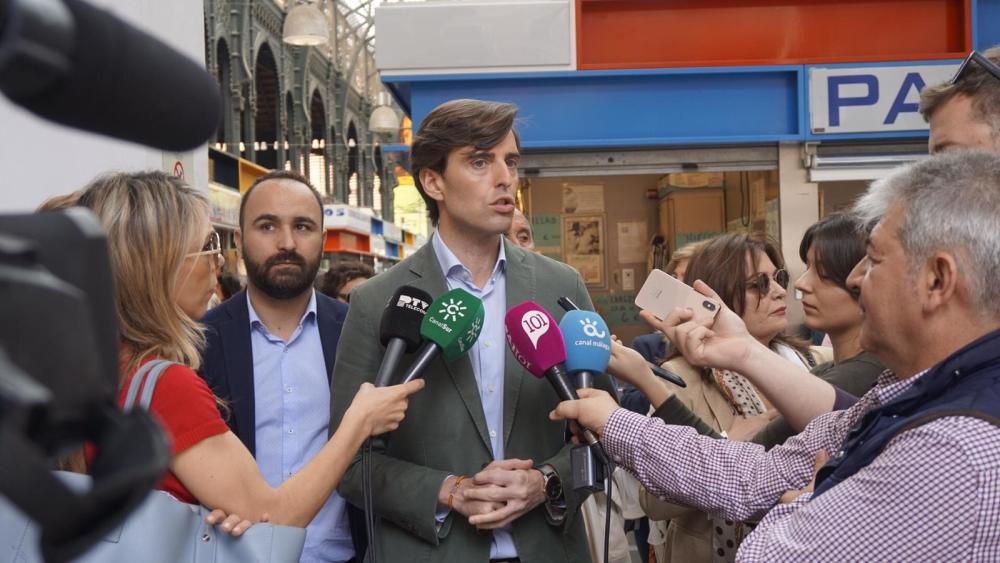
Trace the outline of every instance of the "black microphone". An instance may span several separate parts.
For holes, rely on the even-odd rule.
[[[15,103],[43,118],[71,127],[170,151],[184,151],[199,147],[215,134],[221,119],[222,99],[217,81],[197,62],[111,14],[79,0],[2,0],[0,4],[0,90]]]
[[[375,387],[383,387],[389,385],[404,353],[414,353],[422,342],[420,327],[429,306],[433,300],[427,292],[411,286],[401,286],[391,297],[382,315],[380,326],[380,342],[387,348],[375,380]]]
[[[374,386],[384,387],[392,383],[393,375],[397,368],[404,353],[414,353],[422,342],[420,327],[432,300],[431,296],[423,290],[409,286],[401,286],[391,296],[383,312],[379,329],[380,342],[386,347],[386,352],[375,378]],[[376,519],[373,506],[372,483],[373,483],[371,458],[372,448],[372,441],[369,437],[362,450],[362,482],[364,509],[366,517],[366,531],[371,560],[377,561],[375,538]]]
[[[671,383],[680,387],[687,387],[686,383],[680,376],[653,363],[646,361],[654,375]],[[567,312],[580,309],[572,300],[567,297],[558,297],[557,303]]]

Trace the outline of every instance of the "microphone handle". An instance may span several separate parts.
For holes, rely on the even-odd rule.
[[[572,400],[577,400],[579,397],[573,388],[569,385],[567,373],[564,364],[560,363],[552,366],[544,373],[545,376],[553,386],[561,401]],[[598,444],[598,440],[594,434],[588,429],[581,426],[582,434],[589,445],[593,446]]]
[[[403,377],[401,383],[407,383],[418,377],[422,376],[423,372],[428,366],[432,360],[436,358],[441,351],[441,347],[432,341],[428,341],[417,351],[415,360]]]
[[[577,372],[577,389],[589,388],[593,387],[593,373],[589,370]]]
[[[557,299],[557,303],[567,312],[575,310],[579,310],[579,308],[570,298],[563,296]]]
[[[393,373],[398,366],[406,347],[406,341],[401,338],[391,338],[387,344],[386,351],[378,372],[376,376],[374,385],[377,387],[384,387],[391,384]]]

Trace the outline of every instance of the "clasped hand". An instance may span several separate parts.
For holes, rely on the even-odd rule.
[[[462,480],[453,496],[452,509],[466,516],[471,524],[480,529],[489,530],[502,528],[545,501],[541,472],[535,469],[532,460],[508,459],[492,462],[474,475]],[[446,482],[445,486],[450,487],[453,483]]]

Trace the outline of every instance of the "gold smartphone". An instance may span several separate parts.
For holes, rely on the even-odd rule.
[[[676,308],[691,308],[694,312],[694,320],[700,322],[712,320],[721,308],[721,304],[714,299],[705,296],[699,293],[690,286],[658,269],[653,269],[637,295],[635,301],[636,306],[651,313],[659,319],[663,319]]]

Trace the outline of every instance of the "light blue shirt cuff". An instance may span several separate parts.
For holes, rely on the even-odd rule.
[[[437,524],[439,525],[443,524],[446,519],[450,514],[451,510],[446,506],[439,506],[435,512],[435,519]],[[453,475],[448,475],[444,481],[455,476]]]
[[[450,514],[451,510],[446,507],[440,507],[435,512],[435,519],[437,524],[443,524],[446,519]]]

